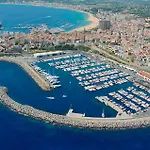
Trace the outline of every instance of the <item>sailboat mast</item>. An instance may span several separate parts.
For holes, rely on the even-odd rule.
[[[103,108],[102,114],[102,118],[105,118],[105,115],[104,110]]]

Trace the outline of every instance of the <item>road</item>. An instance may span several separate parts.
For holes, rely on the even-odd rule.
[[[109,54],[108,52],[97,47],[93,45],[91,46],[87,46],[90,48],[92,49],[90,50],[95,50],[105,55],[106,57],[111,59],[111,61],[116,60],[113,62],[118,63],[122,63],[134,68],[138,71],[143,70],[149,73],[150,73],[150,67],[149,69],[145,67],[139,66],[137,64],[125,61],[122,59],[117,57],[117,56]]]

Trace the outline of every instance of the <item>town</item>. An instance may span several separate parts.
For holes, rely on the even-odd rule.
[[[132,63],[138,66],[142,66],[147,69],[150,65],[150,42],[149,44],[150,36],[150,18],[141,18],[131,14],[113,13],[109,11],[104,11],[98,10],[98,12],[95,16],[99,21],[98,27],[90,30],[77,31],[75,30],[65,33],[58,29],[60,33],[55,33],[54,29],[52,33],[48,32],[48,28],[45,24],[37,28],[33,28],[29,33],[7,32],[2,32],[0,36],[0,49],[1,55],[9,53],[13,54],[14,53],[21,53],[26,52],[30,53],[37,50],[42,52],[45,51],[61,50],[70,49],[75,49],[81,46],[88,47],[87,51],[91,49],[96,50],[101,50],[117,58],[125,61],[129,63]]]

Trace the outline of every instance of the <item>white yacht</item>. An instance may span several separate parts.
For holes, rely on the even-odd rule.
[[[64,98],[65,98],[68,96],[66,95],[61,96]]]
[[[54,97],[46,97],[49,99],[54,100],[56,98]]]

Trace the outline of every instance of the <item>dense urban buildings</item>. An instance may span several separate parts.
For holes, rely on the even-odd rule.
[[[101,26],[103,29],[110,28],[106,30],[94,29],[96,30],[86,31],[86,30],[78,32],[79,31],[74,31],[69,33],[51,34],[45,32],[45,26],[43,30],[37,29],[28,34],[18,33],[4,33],[0,35],[0,52],[11,52],[16,51],[21,52],[26,50],[35,49],[44,49],[49,50],[53,49],[53,47],[61,44],[78,45],[86,44],[87,45],[93,45],[107,51],[107,50],[114,55],[126,60],[131,61],[137,64],[137,65],[150,66],[149,62],[150,56],[150,45],[149,41],[150,37],[150,29],[147,25],[150,23],[148,18],[144,19],[145,18],[138,18],[133,15],[128,14],[112,13],[103,12],[104,16],[110,19],[110,21],[100,21]],[[97,16],[98,18],[102,17],[100,12]],[[109,26],[111,22],[111,27]]]

